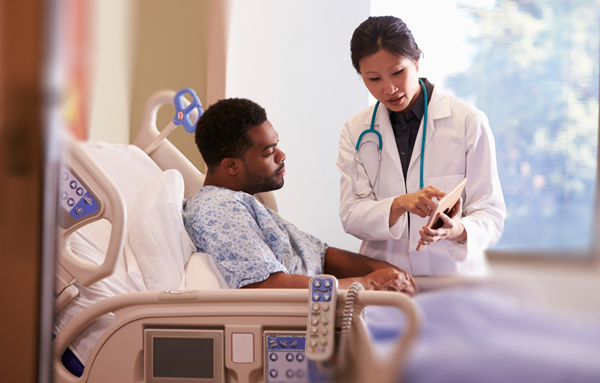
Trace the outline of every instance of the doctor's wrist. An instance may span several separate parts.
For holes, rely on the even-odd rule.
[[[461,226],[461,232],[457,237],[453,239],[453,241],[459,244],[464,244],[467,242],[467,238],[468,238],[467,232],[463,224],[461,222],[460,228]]]

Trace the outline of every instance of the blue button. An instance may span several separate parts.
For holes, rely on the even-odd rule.
[[[278,374],[277,370],[273,369],[269,371],[269,373],[272,378],[276,378],[278,375]]]
[[[294,374],[294,371],[290,369],[289,368],[286,372],[286,376],[289,378],[293,378]]]
[[[269,347],[272,348],[276,348],[278,344],[276,339],[269,339]]]
[[[76,189],[78,185],[76,181],[74,180],[70,182],[70,186],[72,189]]]
[[[86,194],[83,198],[85,203],[86,203],[86,204],[91,206],[93,201],[92,201],[91,197],[90,197],[87,195]]]
[[[77,195],[82,196],[84,193],[84,191],[82,187],[80,187],[76,189],[76,191]]]
[[[285,348],[287,348],[288,344],[286,340],[280,340],[279,343],[280,347]]]
[[[75,213],[78,215],[82,215],[83,211],[83,209],[82,208],[78,206],[78,207],[75,208]]]
[[[292,353],[288,353],[287,355],[286,353],[286,360],[289,361],[293,361],[294,359],[294,357]]]
[[[69,198],[67,201],[67,205],[71,207],[72,206],[76,203],[75,202],[73,198]]]
[[[273,353],[271,353],[269,357],[271,361],[277,361],[278,357],[277,354]]]
[[[302,362],[304,359],[304,354],[302,353],[298,353],[296,356],[296,360],[300,362]]]

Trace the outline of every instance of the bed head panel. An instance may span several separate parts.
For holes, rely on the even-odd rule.
[[[204,175],[172,144],[167,140],[163,140],[151,154],[150,157],[163,171],[170,169],[176,169],[182,174],[185,186],[184,195],[186,198],[194,195],[203,186],[204,180]],[[175,92],[165,90],[156,93],[149,99],[145,106],[142,123],[134,144],[143,150],[160,134],[156,125],[156,119],[159,108],[166,104],[173,105],[173,101],[175,96]],[[197,121],[198,115],[197,109],[190,114],[190,117],[193,122]],[[191,103],[184,97],[184,103],[186,107]]]

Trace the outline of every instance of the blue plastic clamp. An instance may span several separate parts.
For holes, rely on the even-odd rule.
[[[202,116],[204,111],[203,111],[201,103],[194,90],[190,88],[185,88],[176,93],[174,99],[174,103],[176,110],[176,114],[172,121],[176,125],[183,125],[185,129],[188,133],[195,133],[195,125],[190,119],[190,114],[194,108],[198,108],[198,119]],[[190,105],[186,109],[184,106],[183,97],[186,93],[190,94],[193,100]]]

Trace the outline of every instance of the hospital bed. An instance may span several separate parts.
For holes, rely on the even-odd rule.
[[[74,144],[64,173],[69,173],[63,185],[70,188],[72,179],[84,186],[81,200],[90,192],[92,211],[80,221],[62,215],[60,253],[57,266],[56,335],[54,342],[55,382],[282,382],[327,381],[327,367],[311,363],[304,358],[308,308],[308,290],[229,290],[209,255],[196,253],[177,220],[182,198],[193,195],[202,185],[202,174],[165,139],[148,157],[143,151],[159,134],[154,123],[159,106],[172,102],[174,92],[160,92],[148,101],[139,135],[133,145]],[[497,291],[502,282],[447,277],[417,279],[423,294],[412,300],[395,293],[361,291],[356,297],[347,360],[338,380],[346,382],[410,381],[427,382],[512,382],[553,381],[600,382],[600,324],[584,324],[529,311]],[[348,292],[339,291],[335,327],[340,331]],[[257,196],[266,205],[276,210],[272,194]],[[77,367],[65,355],[68,348],[76,357]],[[492,284],[496,292],[484,291]]]
[[[56,273],[56,329],[54,366],[56,382],[282,382],[329,381],[331,377],[321,364],[306,360],[305,339],[309,310],[307,290],[277,289],[229,290],[209,255],[196,253],[181,223],[181,199],[193,195],[202,187],[203,175],[167,140],[162,140],[149,156],[144,151],[159,135],[155,122],[158,110],[164,104],[173,103],[175,92],[160,92],[150,99],[145,108],[141,129],[133,145],[82,144],[70,141],[70,154],[61,172],[60,244]],[[357,294],[345,368],[335,376],[342,381],[393,381],[418,331],[418,313],[412,302],[403,294],[363,291]],[[377,358],[360,312],[368,305],[393,306],[403,312],[409,325],[387,358]],[[345,290],[338,293],[335,329],[341,330],[347,294]],[[276,210],[275,200],[270,192],[255,196],[265,205]],[[71,359],[65,352],[68,347],[72,353]]]

